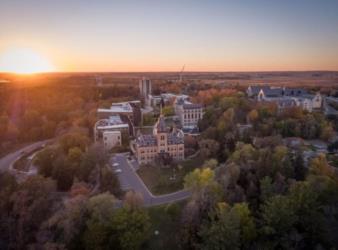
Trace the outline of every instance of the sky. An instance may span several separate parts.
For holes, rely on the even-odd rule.
[[[199,0],[162,1],[140,0],[89,0],[0,0],[0,55],[13,48],[28,48],[47,58],[57,71],[90,72],[103,71],[180,71],[184,64],[186,71],[265,71],[288,70],[338,70],[338,0]]]

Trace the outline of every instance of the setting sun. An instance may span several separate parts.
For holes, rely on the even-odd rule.
[[[31,49],[21,48],[17,48],[19,49],[14,49],[8,50],[1,54],[0,55],[0,72],[7,72],[21,74],[29,74],[45,72],[50,72],[55,70],[54,67],[48,60],[38,53]]]

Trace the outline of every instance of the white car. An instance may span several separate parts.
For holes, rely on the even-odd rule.
[[[117,163],[113,163],[112,166],[114,167],[118,167],[120,165]]]
[[[117,169],[113,171],[116,173],[121,173],[123,171],[121,169]]]

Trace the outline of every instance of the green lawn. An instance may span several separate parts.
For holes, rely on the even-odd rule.
[[[181,167],[176,166],[174,167],[163,168],[157,165],[151,165],[141,166],[137,172],[152,193],[156,195],[165,194],[177,191],[183,189],[184,185],[184,179],[185,175],[194,169],[202,166],[203,162],[200,157],[195,157],[195,158],[184,161],[180,163]],[[175,179],[171,178],[175,175]]]
[[[150,236],[148,241],[144,245],[141,249],[149,249],[164,250],[169,249],[167,250],[177,249],[178,235],[178,231],[180,226],[180,222],[181,212],[186,202],[180,202],[171,204],[158,206],[149,208],[148,210],[151,222]],[[155,233],[157,230],[158,234]]]

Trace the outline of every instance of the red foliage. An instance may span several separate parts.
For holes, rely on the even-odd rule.
[[[211,103],[214,100],[218,98],[220,98],[228,96],[232,96],[236,94],[237,92],[237,90],[233,89],[221,89],[211,88],[211,89],[199,91],[194,99],[195,102],[206,104],[206,105]]]

